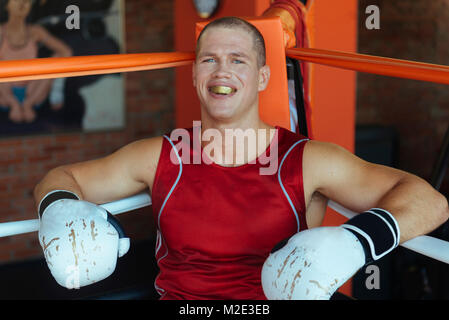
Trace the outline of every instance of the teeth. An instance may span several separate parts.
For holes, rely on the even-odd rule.
[[[210,88],[210,91],[217,94],[221,94],[225,95],[230,94],[235,91],[233,90],[235,89],[225,86],[214,86]]]

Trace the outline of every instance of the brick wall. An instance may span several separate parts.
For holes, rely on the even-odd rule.
[[[357,124],[375,124],[393,126],[397,129],[400,139],[399,162],[400,168],[418,175],[425,179],[430,180],[432,169],[437,157],[444,134],[449,124],[449,87],[445,85],[359,73],[358,78],[357,105]],[[403,0],[399,1],[383,0],[361,0],[359,10],[359,52],[369,54],[445,65],[449,65],[449,2],[444,0]],[[380,30],[366,30],[365,25],[365,7],[374,4],[380,8]],[[447,194],[447,178],[441,190]]]
[[[174,127],[174,97],[173,93],[174,77],[172,69],[128,73],[124,75],[126,88],[126,129],[118,131],[97,133],[70,133],[54,135],[45,135],[16,138],[0,138],[0,222],[23,220],[37,218],[34,208],[32,193],[34,186],[45,174],[50,169],[63,164],[97,158],[109,154],[129,142],[143,138],[162,134]],[[125,5],[126,39],[126,53],[160,52],[173,51],[173,1],[145,0],[126,0]],[[0,238],[0,264],[43,256],[35,232],[23,235]],[[131,238],[137,240],[148,237],[154,229],[149,208],[118,216]]]

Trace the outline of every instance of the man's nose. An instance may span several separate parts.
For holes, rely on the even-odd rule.
[[[226,62],[219,62],[218,64],[217,62],[216,68],[214,72],[214,77],[221,78],[229,78],[231,75],[230,69]]]

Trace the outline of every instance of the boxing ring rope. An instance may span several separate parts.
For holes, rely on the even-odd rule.
[[[411,79],[444,84],[449,84],[449,66],[403,60],[355,53],[351,53],[327,50],[320,49],[300,48],[302,49],[293,48],[286,50],[286,55],[295,59],[344,69],[387,76]]]
[[[109,55],[81,56],[58,58],[46,58],[23,60],[0,61],[0,83],[7,82],[80,76],[150,70],[181,66],[191,64],[195,59],[195,54],[191,52],[167,52],[165,53],[119,54]],[[286,49],[286,55],[298,60],[361,72],[439,83],[449,84],[449,66],[395,59],[355,53],[350,53],[320,49],[300,48]]]
[[[433,237],[424,235],[416,237],[401,244],[401,246],[416,252],[432,258],[445,263],[449,263],[449,242]],[[329,201],[328,206],[335,211],[340,214],[350,219],[358,213],[353,212],[333,201]]]
[[[449,242],[429,236],[419,236],[401,244],[403,247],[445,263],[449,263]],[[142,208],[152,204],[152,200],[148,193],[143,192],[136,195],[100,205],[102,207],[114,215]],[[12,222],[0,223],[0,238],[10,236],[38,231],[39,227],[39,219],[33,219],[31,220],[27,220]],[[329,207],[338,213],[348,218],[355,216],[357,214],[332,201],[329,201]]]
[[[129,54],[89,56],[81,56],[62,58],[47,58],[23,60],[0,61],[0,82],[6,82],[92,75],[97,74],[106,74],[157,69],[181,66],[191,64],[195,58],[195,54],[188,52],[171,52],[165,53]],[[286,50],[286,55],[292,58],[304,61],[357,71],[445,84],[449,84],[449,67],[440,65],[365,55],[317,49],[294,48]],[[442,262],[449,263],[449,242],[429,236],[419,236],[400,245],[404,247]],[[130,197],[100,205],[114,215],[151,205],[151,197],[146,193],[141,193]],[[39,227],[39,219],[0,223],[0,237],[4,237],[37,231]],[[330,200],[329,207],[338,213],[348,218],[352,217],[355,213]]]
[[[24,60],[18,60],[0,61],[0,83],[7,82],[57,78],[105,74],[139,71],[176,67],[191,64],[195,58],[195,53],[171,52],[165,53],[120,54],[84,56],[49,58],[44,58]]]
[[[139,209],[148,206],[152,204],[150,196],[146,193],[140,193],[130,197],[107,203],[99,205],[109,212],[114,215]],[[32,219],[30,220],[25,220],[12,222],[8,222],[0,223],[0,238],[38,231],[39,227],[39,219]]]

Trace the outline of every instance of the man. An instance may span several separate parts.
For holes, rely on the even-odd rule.
[[[398,170],[368,163],[335,145],[306,139],[279,127],[274,128],[260,120],[258,110],[258,93],[267,87],[271,71],[265,63],[265,49],[263,39],[257,29],[243,20],[231,17],[215,20],[202,31],[197,44],[197,56],[193,68],[193,80],[201,105],[201,127],[188,130],[182,134],[139,140],[104,158],[63,166],[50,171],[36,187],[34,193],[41,221],[39,236],[50,269],[58,282],[63,285],[73,264],[82,286],[97,281],[111,274],[116,262],[111,256],[127,252],[126,244],[117,243],[117,233],[104,222],[108,216],[95,205],[119,199],[149,189],[152,197],[154,217],[158,227],[156,257],[161,272],[154,283],[162,299],[265,299],[264,290],[269,292],[269,298],[283,298],[268,287],[276,281],[271,275],[265,276],[271,284],[261,286],[262,267],[272,248],[282,239],[293,237],[288,246],[295,245],[295,236],[317,231],[320,237],[340,246],[335,251],[358,262],[346,268],[347,278],[365,263],[365,257],[375,258],[387,253],[401,242],[432,231],[448,218],[447,200],[422,179]],[[373,219],[374,214],[361,213],[362,221],[348,222],[354,230],[363,229],[368,236],[366,241],[353,234],[350,227],[336,227],[337,235],[320,227],[325,209],[325,198],[331,199],[354,211],[361,212],[376,207],[389,212],[380,220]],[[257,143],[238,145],[224,138],[230,130],[254,133]],[[270,161],[278,161],[275,172],[261,174],[263,166],[262,156],[268,152]],[[290,275],[277,268],[277,277]],[[198,130],[210,134],[213,138],[205,139]],[[286,270],[297,267],[291,259]],[[101,233],[104,237],[108,244],[98,242]],[[102,252],[106,252],[109,265],[104,262]],[[317,251],[318,261],[327,258]],[[200,153],[201,161],[191,162]],[[339,262],[327,261],[327,267]],[[328,274],[332,277],[333,271],[329,267]]]

